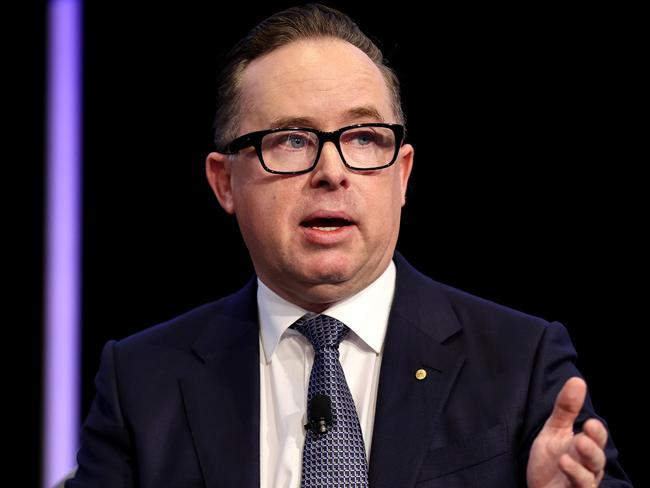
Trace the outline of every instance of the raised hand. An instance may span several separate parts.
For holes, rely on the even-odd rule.
[[[604,475],[605,458],[604,449],[608,435],[605,426],[598,419],[590,419],[585,422],[582,432],[574,435],[573,427],[576,419],[583,406],[587,390],[586,383],[580,378],[575,377],[569,379],[558,394],[553,411],[533,443],[527,468],[527,483],[529,488],[563,488],[568,487],[593,488],[598,486]]]

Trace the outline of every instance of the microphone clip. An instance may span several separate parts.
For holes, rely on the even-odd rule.
[[[317,394],[312,399],[309,406],[309,422],[305,426],[305,430],[310,430],[316,434],[326,434],[332,422],[332,413],[331,400],[329,396],[321,394]]]
[[[309,423],[304,425],[305,430],[310,430],[316,434],[326,434],[329,428],[329,424],[326,418],[321,417],[317,419],[310,419]]]

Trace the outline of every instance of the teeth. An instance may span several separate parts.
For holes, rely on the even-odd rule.
[[[336,230],[341,227],[321,227],[315,226],[317,227],[312,227],[314,228],[323,231],[332,231]]]

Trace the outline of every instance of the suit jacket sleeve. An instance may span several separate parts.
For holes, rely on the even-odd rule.
[[[115,341],[109,341],[103,349],[100,368],[95,380],[96,396],[83,427],[80,450],[77,458],[78,468],[75,478],[66,482],[66,488],[96,487],[120,487],[129,488],[134,486],[133,453],[129,432],[120,405],[120,394],[115,365]]]
[[[522,459],[519,464],[524,470],[527,465],[528,457],[532,443],[544,424],[554,406],[555,398],[568,378],[575,376],[582,376],[575,366],[576,353],[565,327],[557,322],[553,322],[546,328],[541,338],[534,363],[528,395],[523,432],[527,433],[523,439],[524,449],[520,450]],[[604,478],[600,487],[631,487],[632,485],[617,460],[618,453],[609,435],[605,451],[607,459]],[[596,414],[589,395],[587,395],[584,407],[578,417],[574,427],[575,433],[580,432],[585,421],[591,418],[597,418],[607,425],[604,420]],[[522,479],[525,479],[525,473],[522,473]]]

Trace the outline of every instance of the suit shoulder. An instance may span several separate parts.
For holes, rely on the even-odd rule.
[[[118,341],[119,347],[123,349],[138,349],[144,346],[156,345],[186,349],[190,347],[199,337],[205,333],[206,328],[221,329],[229,327],[236,318],[246,314],[256,313],[255,289],[252,282],[237,292],[209,303],[204,304],[166,321],[142,330]]]
[[[439,304],[437,315],[429,314],[432,320],[422,322],[431,328],[433,336],[441,329],[447,332],[437,337],[453,342],[457,340],[474,353],[474,361],[478,357],[491,358],[487,361],[493,364],[521,365],[531,358],[535,357],[536,353],[543,344],[549,345],[569,357],[575,357],[575,352],[566,328],[560,322],[551,322],[543,318],[523,312],[425,277],[428,284],[424,286],[427,302]]]
[[[399,298],[405,302],[408,308],[424,310],[421,314],[423,319],[428,316],[440,318],[448,323],[455,322],[466,332],[475,331],[485,334],[493,334],[501,336],[505,334],[523,334],[537,336],[541,335],[551,324],[548,320],[524,312],[437,281],[429,277],[402,261],[401,265],[402,279],[398,280]],[[448,329],[453,330],[454,326]]]
[[[435,284],[448,299],[451,306],[461,322],[466,322],[470,319],[476,319],[481,318],[481,322],[486,323],[515,324],[523,324],[541,330],[545,329],[549,325],[549,321],[545,319],[473,294],[432,280]]]

